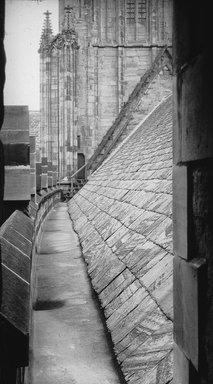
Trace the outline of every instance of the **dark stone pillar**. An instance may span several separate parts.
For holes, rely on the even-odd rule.
[[[173,37],[175,82],[174,93],[174,173],[173,195],[174,247],[175,258],[174,265],[174,334],[175,346],[174,369],[174,384],[209,384],[213,383],[213,249],[213,106],[213,90],[210,36],[211,17],[210,2],[205,2],[179,0],[174,2],[174,33]]]

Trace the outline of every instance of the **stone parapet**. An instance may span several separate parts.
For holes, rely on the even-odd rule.
[[[23,366],[27,366],[29,362],[29,338],[31,330],[31,311],[34,300],[35,284],[36,249],[44,221],[50,211],[61,199],[61,189],[55,189],[41,197],[37,196],[34,201],[30,201],[28,211],[23,212],[16,210],[4,223],[0,229],[0,241],[1,257],[0,261],[1,273],[1,296],[0,319],[0,336],[1,340],[0,353],[0,372],[9,384],[10,381],[7,370],[8,364],[13,369],[17,369],[20,375]]]

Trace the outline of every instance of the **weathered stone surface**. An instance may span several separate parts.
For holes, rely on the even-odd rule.
[[[174,257],[174,284],[176,288],[174,291],[174,313],[175,317],[174,328],[174,339],[178,346],[181,347],[188,360],[190,360],[198,372],[200,365],[201,357],[201,346],[199,342],[199,335],[201,331],[201,314],[204,309],[204,303],[200,302],[199,298],[202,297],[201,288],[201,283],[206,277],[206,264],[205,259],[194,259],[188,262],[179,257]]]
[[[211,109],[212,101],[209,95],[211,95],[211,87],[207,74],[208,65],[210,69],[211,61],[212,60],[206,61],[205,57],[198,55],[191,66],[188,67],[186,71],[181,72],[179,82],[176,86],[178,90],[177,92],[183,96],[179,99],[180,105],[179,103],[177,111],[179,114],[179,130],[175,130],[174,141],[174,159],[175,163],[210,158],[213,154],[213,141],[211,132],[212,120]],[[204,76],[199,76],[203,72]],[[205,72],[202,70],[206,67]],[[201,94],[204,96],[200,99]],[[203,133],[205,130],[205,136]],[[181,114],[179,113],[181,109]]]
[[[183,352],[177,345],[178,344],[174,343],[174,375],[173,384],[180,384],[184,383],[193,384],[199,382],[199,379],[197,371],[196,371],[191,362],[187,358]]]
[[[126,379],[130,383],[165,384],[172,380],[172,355],[173,331],[172,320],[173,316],[172,285],[173,256],[172,251],[172,220],[171,216],[172,198],[171,192],[172,162],[172,109],[171,98],[167,98],[129,137],[90,177],[89,181],[85,185],[70,201],[68,205],[70,214],[81,242],[83,255],[88,265],[88,270],[92,284],[99,296],[106,318],[106,323],[111,335],[116,355]]]

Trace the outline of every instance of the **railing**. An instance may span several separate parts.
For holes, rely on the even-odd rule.
[[[84,165],[71,175],[69,181],[63,183],[63,181],[61,181],[57,184],[63,188],[63,193],[65,200],[68,200],[74,196],[76,192],[78,192],[85,183],[86,183],[87,179],[87,163],[84,164]],[[78,175],[84,168],[85,170],[85,178],[83,179],[79,179],[75,177]],[[63,187],[63,185],[67,185],[68,187],[68,189],[66,191]]]
[[[78,173],[84,169],[85,169],[85,180],[87,180],[87,163],[85,163],[82,167],[78,169],[75,173],[71,175],[70,179],[73,179]]]
[[[31,216],[34,220],[34,238],[38,237],[38,235],[41,229],[42,224],[50,211],[61,199],[62,195],[62,191],[61,188],[59,188],[49,192],[42,196],[37,196],[37,204],[31,201],[29,205],[29,212]]]

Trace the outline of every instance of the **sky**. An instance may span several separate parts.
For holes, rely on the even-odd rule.
[[[5,31],[6,69],[6,80],[4,92],[4,105],[28,105],[30,110],[40,110],[39,93],[39,89],[40,85],[39,80],[39,57],[38,50],[44,18],[44,13],[47,9],[52,13],[51,17],[53,30],[54,35],[58,33],[58,0],[44,0],[40,1],[32,0],[6,0]]]

